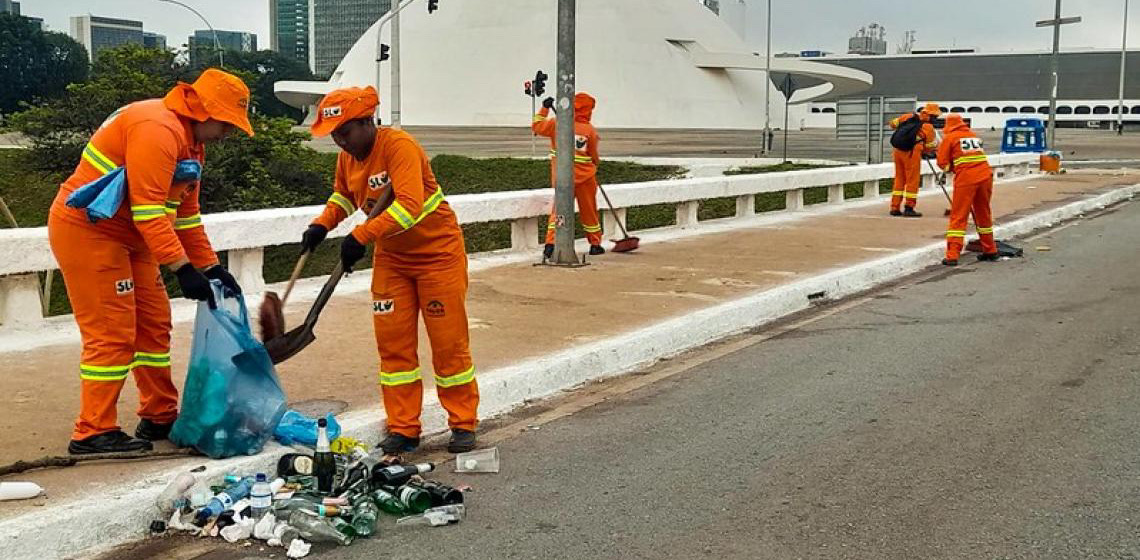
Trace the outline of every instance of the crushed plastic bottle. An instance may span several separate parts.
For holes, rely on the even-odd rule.
[[[175,510],[182,509],[181,506],[191,488],[196,484],[197,480],[193,474],[187,472],[183,472],[178,475],[160,494],[155,501],[157,507],[158,507],[160,519],[167,519]]]
[[[465,506],[461,504],[453,504],[432,508],[419,515],[403,517],[397,520],[396,524],[409,526],[422,525],[439,526],[459,523],[465,516]]]
[[[253,478],[246,478],[232,485],[216,495],[197,513],[195,520],[195,525],[203,528],[210,519],[219,515],[223,512],[232,507],[234,503],[248,496],[253,484]]]

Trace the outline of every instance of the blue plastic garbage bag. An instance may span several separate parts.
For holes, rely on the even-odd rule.
[[[211,282],[218,308],[212,310],[204,301],[198,305],[188,374],[182,397],[181,411],[170,435],[171,441],[180,446],[190,446],[215,459],[239,455],[257,454],[272,436],[286,409],[286,398],[269,356],[263,346],[252,335],[244,299],[223,290],[221,283],[215,280]]]
[[[283,445],[303,444],[314,448],[317,440],[317,420],[306,416],[298,411],[289,409],[282,417],[274,433],[275,438]],[[328,437],[330,442],[336,440],[341,432],[341,428],[333,415],[330,413],[326,415]]]
[[[114,216],[122,204],[127,190],[125,168],[119,167],[95,180],[73,191],[66,201],[67,205],[74,208],[86,209],[88,218],[92,223]]]

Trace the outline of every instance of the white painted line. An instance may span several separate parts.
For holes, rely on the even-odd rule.
[[[942,241],[883,258],[844,268],[693,312],[654,325],[481,374],[479,379],[481,399],[480,412],[482,419],[501,415],[527,403],[588,382],[630,372],[717,340],[755,328],[809,307],[808,295],[823,292],[828,299],[841,298],[919,271],[937,262],[944,249]],[[144,537],[153,511],[153,501],[167,482],[185,467],[179,467],[159,476],[133,481],[86,498],[41,508],[34,512],[0,522],[0,544],[6,551],[5,557],[50,560],[97,554],[120,544]],[[1132,198],[1140,189],[1140,185],[1132,185],[1063,205],[995,228],[999,238],[1017,236]],[[272,443],[258,456],[206,462],[208,470],[200,475],[215,478],[228,472],[270,472],[285,448]],[[381,411],[377,408],[349,413],[340,418],[345,435],[370,442],[379,440]],[[424,434],[440,433],[446,429],[446,418],[433,391],[424,399]]]

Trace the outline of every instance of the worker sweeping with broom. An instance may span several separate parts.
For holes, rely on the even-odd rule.
[[[235,127],[252,136],[253,132],[247,114],[251,92],[237,76],[209,68],[192,84],[179,84],[163,98],[135,102],[114,112],[91,137],[73,174],[63,183],[48,215],[49,240],[63,276],[83,341],[80,372],[82,396],[80,413],[68,449],[71,454],[115,453],[152,450],[151,441],[166,439],[178,414],[178,392],[172,382],[170,368],[171,310],[159,266],[174,272],[185,298],[213,302],[210,279],[216,279],[233,292],[240,292],[239,285],[220,263],[205,233],[199,213],[200,179],[204,145],[224,139]],[[118,426],[116,404],[127,375],[133,374],[140,392],[139,422],[133,439]]]
[[[330,231],[359,208],[367,212],[386,203],[388,190],[394,195],[388,207],[347,234],[341,245],[341,262],[347,271],[366,255],[366,245],[374,243],[371,309],[381,364],[379,378],[387,421],[387,437],[379,444],[386,455],[415,450],[420,440],[423,387],[417,348],[418,319],[422,314],[431,345],[434,377],[439,400],[447,412],[452,435],[447,449],[456,454],[474,449],[479,395],[470,349],[466,308],[467,260],[462,231],[436,180],[424,150],[408,132],[376,126],[373,116],[380,101],[374,87],[339,89],[321,99],[312,129],[313,136],[330,135],[342,150],[337,161],[334,188],[324,210],[302,236],[303,249],[312,252]]]
[[[946,237],[947,243],[946,255],[941,264],[956,267],[963,247],[969,215],[973,214],[982,249],[977,259],[981,261],[997,261],[999,256],[993,233],[993,222],[990,202],[993,190],[993,174],[983,147],[982,140],[976,136],[960,115],[951,114],[946,118],[945,135],[938,149],[937,164],[945,172],[954,174],[952,205]]]

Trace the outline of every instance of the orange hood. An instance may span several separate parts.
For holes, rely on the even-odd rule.
[[[948,135],[955,132],[963,131],[968,132],[970,129],[961,116],[957,114],[950,114],[945,118],[944,133]]]
[[[596,105],[596,100],[590,95],[584,92],[576,94],[574,102],[574,116],[576,121],[589,123],[592,117],[592,113]]]

